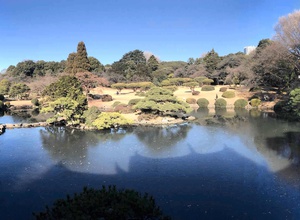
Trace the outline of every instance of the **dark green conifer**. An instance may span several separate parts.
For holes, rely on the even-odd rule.
[[[70,73],[72,74],[74,70],[74,63],[76,55],[76,53],[74,52],[72,53],[70,53],[67,59],[65,71],[66,73]]]
[[[91,70],[91,67],[89,62],[87,53],[86,48],[84,42],[83,43],[82,41],[78,43],[76,56],[74,62],[74,67],[73,72],[75,73],[82,72],[86,72]]]

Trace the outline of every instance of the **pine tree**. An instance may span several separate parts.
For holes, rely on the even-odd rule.
[[[157,60],[154,55],[151,55],[148,61],[147,62],[148,65],[152,72],[153,71],[154,71],[158,69],[159,62]]]
[[[74,72],[73,73],[74,69],[74,62],[76,57],[76,53],[72,52],[74,53],[70,53],[67,59],[65,71],[66,73],[70,73],[73,74]]]
[[[88,57],[86,50],[86,48],[84,42],[83,43],[82,41],[78,43],[76,56],[74,62],[74,67],[73,72],[75,73],[80,72],[84,72],[92,70],[89,62]]]

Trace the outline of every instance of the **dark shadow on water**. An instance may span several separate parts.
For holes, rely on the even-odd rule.
[[[0,211],[2,219],[28,219],[32,211],[44,210],[45,204],[51,204],[56,198],[65,198],[66,194],[71,194],[82,190],[83,186],[98,187],[114,184],[121,188],[128,188],[152,194],[165,213],[176,219],[300,219],[300,212],[297,206],[300,198],[298,192],[274,180],[273,175],[267,169],[248,160],[226,147],[223,151],[206,155],[198,154],[192,151],[189,155],[177,158],[159,159],[151,159],[136,155],[131,158],[129,172],[125,172],[120,169],[117,175],[99,175],[80,173],[70,171],[62,164],[55,165],[38,179],[27,185],[22,190],[16,191],[6,190],[5,186],[0,184],[1,195],[0,200]]]

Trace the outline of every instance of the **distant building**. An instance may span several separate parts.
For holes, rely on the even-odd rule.
[[[248,55],[257,48],[254,46],[247,46],[245,47],[244,48],[244,54]]]

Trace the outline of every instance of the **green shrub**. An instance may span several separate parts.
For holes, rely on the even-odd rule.
[[[143,195],[137,191],[126,189],[119,190],[114,186],[107,186],[109,187],[102,186],[102,189],[96,189],[84,187],[83,191],[78,194],[77,193],[72,196],[67,195],[67,199],[59,199],[55,201],[52,208],[46,207],[46,211],[34,214],[35,219],[103,219],[107,220],[124,219],[171,219],[167,216],[163,215],[162,210],[157,206],[153,197],[146,193]]]
[[[175,92],[178,88],[177,86],[163,86],[162,88],[170,90],[171,92]]]
[[[234,107],[237,108],[244,108],[248,105],[248,101],[244,99],[239,99],[234,102]]]
[[[135,105],[141,100],[143,99],[131,99],[128,103],[128,105],[132,105],[131,106]]]
[[[221,92],[226,92],[227,91],[227,87],[222,87],[218,90]]]
[[[97,118],[101,112],[96,106],[93,106],[89,108],[85,111],[84,110],[83,117],[85,121],[85,124],[89,126],[92,126],[92,124]]]
[[[216,100],[214,106],[215,104],[215,108],[226,108],[227,104],[227,101],[225,99],[221,98],[220,98]]]
[[[261,104],[261,100],[256,98],[252,99],[251,98],[250,105],[255,108],[256,108]]]
[[[201,82],[205,85],[209,85],[215,81],[211,79],[206,78],[208,79],[205,79]]]
[[[140,92],[136,92],[135,95],[138,96],[142,97],[146,96],[146,92],[142,91]]]
[[[198,103],[199,108],[207,108],[209,104],[209,101],[205,98],[199,98],[197,101],[197,105]]]
[[[203,87],[202,85],[201,91],[211,91],[215,90],[215,87],[210,85],[204,85]]]
[[[186,101],[188,104],[196,104],[196,99],[192,98],[187,98]]]
[[[39,106],[40,104],[38,99],[37,98],[33,98],[31,101],[31,103],[35,106]]]
[[[4,95],[0,94],[0,101],[3,101],[5,99]]]
[[[122,103],[119,101],[115,101],[112,105],[113,108]]]
[[[102,112],[92,124],[94,126],[98,129],[109,129],[115,127],[126,125],[128,125],[132,123],[130,120],[128,120],[123,116],[119,113],[115,112]]]
[[[225,91],[222,95],[222,97],[227,98],[234,98],[235,96],[235,92],[233,91]]]
[[[274,106],[274,112],[278,114],[283,113],[289,112],[291,109],[288,105],[288,101],[281,101],[277,102]]]

